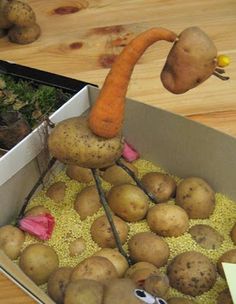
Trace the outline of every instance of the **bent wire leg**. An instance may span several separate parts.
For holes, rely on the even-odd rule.
[[[119,251],[126,259],[129,265],[132,265],[133,263],[131,259],[124,250],[118,233],[115,226],[112,218],[112,214],[109,206],[106,200],[104,192],[102,188],[100,179],[98,174],[97,173],[96,169],[91,169],[93,174],[93,175],[96,185],[101,202],[105,212],[106,216],[111,227],[112,232],[115,239],[116,245]]]
[[[155,197],[153,193],[149,192],[141,182],[136,176],[133,171],[124,164],[121,160],[122,159],[118,159],[116,162],[117,165],[119,166],[129,174],[135,182],[140,189],[147,195],[150,200],[156,204],[159,203],[158,199]]]

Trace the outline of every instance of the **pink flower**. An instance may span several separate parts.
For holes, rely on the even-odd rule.
[[[27,216],[23,218],[19,221],[19,227],[20,229],[29,233],[43,240],[48,240],[51,236],[55,223],[54,217],[50,214],[46,213],[46,214],[34,216]]]
[[[131,162],[139,158],[140,156],[138,152],[136,151],[134,147],[129,144],[125,141],[124,145],[124,149],[123,150],[122,155],[126,161]]]

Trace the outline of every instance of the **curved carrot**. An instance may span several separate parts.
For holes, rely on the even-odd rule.
[[[177,37],[175,33],[163,28],[152,28],[140,34],[127,45],[118,56],[112,66],[111,69],[106,78],[99,95],[89,115],[89,126],[93,133],[104,138],[111,138],[116,136],[120,132],[124,117],[125,98],[130,78],[133,70],[136,63],[148,47],[158,40],[165,40],[173,43]]]

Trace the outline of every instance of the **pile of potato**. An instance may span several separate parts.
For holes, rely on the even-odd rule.
[[[141,177],[141,182],[148,190],[154,194],[160,203],[156,205],[149,201],[146,195],[133,182],[125,171],[116,165],[100,170],[100,175],[107,187],[106,196],[121,241],[133,261],[133,265],[129,265],[126,259],[116,248],[116,243],[106,216],[99,212],[101,205],[97,190],[93,183],[93,178],[90,170],[72,165],[68,165],[65,172],[66,178],[82,185],[81,189],[73,198],[74,211],[79,217],[82,223],[96,215],[92,223],[88,228],[92,240],[98,248],[83,260],[79,259],[90,245],[87,240],[85,234],[75,239],[68,244],[68,256],[77,261],[76,265],[61,265],[57,251],[47,243],[38,242],[34,239],[31,245],[24,245],[26,234],[16,227],[9,225],[0,228],[0,248],[13,260],[18,259],[20,268],[39,286],[47,283],[47,291],[49,295],[56,303],[73,304],[87,303],[108,304],[144,303],[134,293],[135,288],[141,289],[155,297],[159,297],[166,300],[170,304],[185,304],[198,303],[196,298],[213,288],[219,276],[224,277],[222,262],[236,263],[236,222],[229,233],[232,241],[232,248],[221,255],[216,264],[200,250],[188,250],[174,255],[168,241],[180,238],[185,235],[190,237],[200,248],[213,252],[221,247],[225,236],[204,222],[214,213],[215,205],[215,193],[208,183],[199,177],[189,177],[178,182],[169,175],[155,171],[139,174],[138,166],[128,163],[129,168],[137,175]],[[67,194],[67,181],[57,180],[50,185],[43,193],[51,203],[62,208]],[[50,206],[38,206],[28,209],[26,215],[37,215],[50,212]],[[218,297],[217,303],[232,303],[231,297],[228,291],[224,290]],[[146,228],[136,231],[135,227],[140,223]],[[202,220],[202,224],[194,224],[195,219]],[[177,290],[177,296],[173,296],[172,290]]]
[[[31,43],[37,39],[40,36],[41,32],[40,26],[36,23],[36,16],[31,6],[24,1],[16,0],[8,1],[10,0],[0,0],[0,37],[4,36],[7,34],[10,41],[15,43],[22,44],[26,44]]]

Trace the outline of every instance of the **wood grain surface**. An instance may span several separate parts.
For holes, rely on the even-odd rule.
[[[215,43],[220,54],[226,54],[230,56],[232,62],[226,70],[231,79],[225,82],[213,76],[202,85],[183,95],[173,95],[164,89],[159,78],[160,73],[171,45],[166,42],[160,42],[150,47],[139,61],[134,71],[127,95],[131,98],[174,112],[205,124],[234,136],[236,136],[236,0],[230,0],[128,0],[53,0],[49,1],[35,0],[29,0],[31,5],[36,13],[38,22],[42,30],[41,37],[34,43],[27,45],[17,45],[8,41],[7,37],[0,38],[0,59],[13,61],[17,63],[95,83],[101,86],[108,71],[116,56],[133,36],[151,27],[166,27],[178,33],[188,26],[198,26],[208,33]],[[34,302],[0,274],[0,303],[8,304],[29,304]]]

